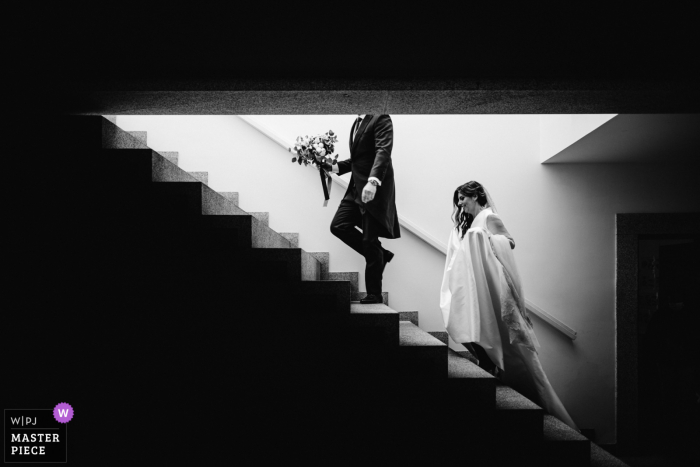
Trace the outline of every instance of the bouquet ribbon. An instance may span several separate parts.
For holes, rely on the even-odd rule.
[[[332,178],[324,169],[319,167],[319,172],[321,180],[321,184],[323,189],[324,195],[324,200],[323,207],[327,207],[332,185]]]

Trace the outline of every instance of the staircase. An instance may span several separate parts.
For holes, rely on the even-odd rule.
[[[280,461],[327,465],[356,461],[368,465],[426,461],[481,465],[621,466],[625,465],[481,369],[418,326],[418,313],[393,311],[385,292],[384,304],[360,305],[356,273],[329,273],[327,253],[298,249],[298,234],[271,231],[264,213],[247,213],[238,207],[238,193],[216,193],[206,185],[204,174],[181,171],[175,153],[162,154],[147,148],[144,135],[131,135],[102,117],[75,116],[62,119],[59,126],[70,177],[60,198],[71,227],[55,244],[57,261],[66,266],[62,287],[72,284],[73,312],[60,314],[51,322],[72,337],[46,336],[53,343],[50,359],[62,363],[61,372],[47,362],[38,373],[25,368],[20,355],[10,369],[29,382],[13,396],[29,404],[41,396],[40,386],[54,382],[76,410],[75,427],[71,425],[70,463],[99,465],[152,464],[212,465],[247,460],[260,464]],[[81,246],[74,251],[61,251],[61,244]]]

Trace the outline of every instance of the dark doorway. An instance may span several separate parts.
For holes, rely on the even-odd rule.
[[[616,215],[616,347],[617,360],[616,371],[617,453],[628,455],[657,450],[681,455],[700,446],[692,437],[697,430],[698,402],[698,389],[697,310],[700,285],[698,278],[698,250],[700,234],[700,212],[683,213],[640,213]],[[677,311],[667,309],[669,300],[678,305],[678,298],[673,295],[683,295],[683,308],[680,318]],[[691,409],[688,403],[687,381],[691,381],[695,402]],[[688,416],[695,421],[693,426],[687,427]],[[685,391],[683,398],[673,391]]]
[[[697,358],[697,301],[694,297],[700,290],[694,266],[698,264],[699,236],[667,235],[640,235],[638,245],[638,386],[639,390],[638,413],[639,445],[641,453],[679,459],[693,458],[694,438],[697,434],[698,365]]]

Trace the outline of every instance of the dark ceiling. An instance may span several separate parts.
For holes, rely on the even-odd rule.
[[[162,7],[114,5],[86,8],[55,6],[15,17],[17,27],[30,38],[36,53],[17,53],[22,69],[31,70],[28,80],[47,92],[56,111],[74,113],[350,113],[364,109],[401,113],[664,113],[700,111],[700,98],[696,89],[699,76],[692,58],[697,56],[696,15],[693,10],[649,11],[638,6],[624,10],[594,10],[587,4],[552,8],[524,6],[495,9],[479,5],[450,9],[431,3],[394,7],[375,2],[350,2],[337,7],[258,2],[219,10],[202,5],[182,7],[172,3]],[[352,103],[332,92],[353,91]]]

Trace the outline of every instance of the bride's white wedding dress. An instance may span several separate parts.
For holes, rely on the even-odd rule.
[[[539,345],[525,308],[522,286],[508,238],[503,235],[494,235],[488,228],[487,219],[491,216],[498,216],[489,208],[485,208],[475,218],[470,228],[461,239],[461,233],[453,228],[449,238],[446,262],[441,292],[440,303],[446,328],[451,338],[458,343],[476,343],[482,346],[494,364],[502,370],[501,380],[574,429],[578,429],[554,391],[543,370],[536,351]]]

